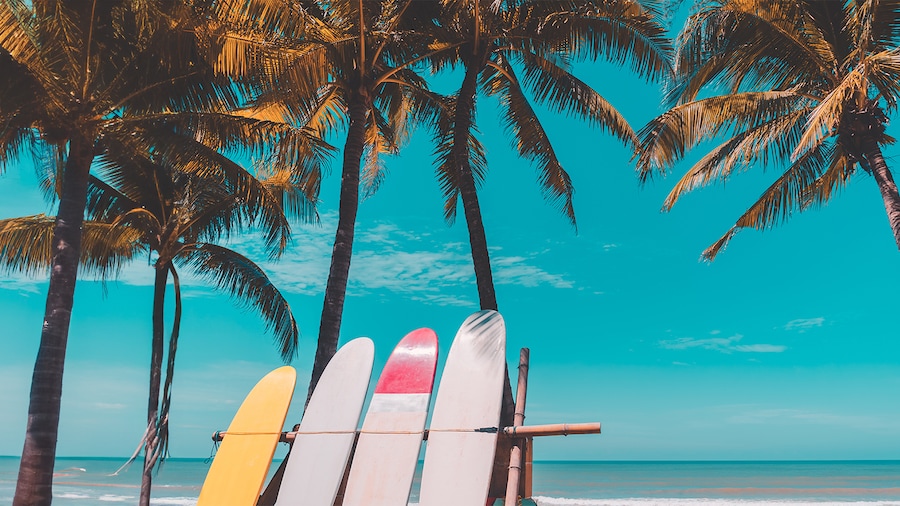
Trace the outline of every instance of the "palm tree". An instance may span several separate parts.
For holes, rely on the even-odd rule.
[[[140,505],[149,505],[152,470],[167,454],[169,409],[181,318],[181,283],[176,265],[180,264],[199,276],[227,291],[236,299],[257,311],[267,323],[285,362],[295,356],[299,332],[287,301],[267,277],[262,269],[248,258],[216,243],[241,228],[247,227],[260,220],[249,214],[239,193],[221,180],[146,163],[137,169],[121,162],[103,168],[101,173],[113,186],[95,178],[89,194],[88,210],[90,215],[139,232],[142,244],[149,250],[156,253],[153,308],[153,328],[150,389],[148,399],[148,424],[144,439],[144,465]],[[165,296],[169,274],[174,282],[174,319],[168,345],[168,355],[164,386],[160,400],[160,379],[162,370]],[[271,236],[279,236],[284,231],[271,229],[261,231]],[[287,226],[282,219],[268,220],[278,228]],[[283,213],[279,207],[268,211],[272,215]]]
[[[440,36],[452,50],[435,54],[429,59],[435,72],[456,64],[462,67],[463,79],[446,120],[438,124],[436,141],[439,160],[437,174],[445,199],[445,219],[452,224],[461,200],[466,222],[481,309],[498,309],[486,236],[477,191],[487,172],[484,149],[475,135],[476,102],[479,94],[496,97],[501,107],[501,118],[520,155],[536,166],[539,184],[546,200],[561,210],[574,227],[576,222],[571,178],[561,164],[526,91],[539,103],[580,118],[611,133],[628,145],[636,143],[635,134],[623,116],[597,92],[570,72],[567,61],[581,57],[595,59],[602,56],[621,63],[630,57],[633,69],[642,76],[658,78],[669,70],[670,45],[665,36],[665,30],[655,19],[656,13],[631,0],[619,0],[612,2],[535,0],[522,2],[500,2],[481,0],[459,1],[444,0]],[[514,405],[508,370],[505,375],[501,424],[512,424]],[[491,489],[501,494],[504,488],[499,484]]]
[[[238,143],[253,144],[283,137],[278,131],[264,126],[251,128],[252,119],[233,126],[223,126],[226,111],[238,107],[240,100],[228,78],[215,76],[197,39],[203,19],[190,5],[178,0],[154,0],[136,3],[36,0],[26,2],[7,0],[0,2],[0,90],[5,98],[0,104],[0,162],[6,164],[18,158],[29,143],[48,146],[62,162],[58,179],[60,202],[52,233],[50,281],[45,316],[32,384],[27,428],[13,505],[48,505],[52,498],[52,477],[58,429],[63,369],[74,290],[82,244],[82,226],[91,164],[115,143],[148,151],[193,153],[200,137],[214,149]],[[248,207],[259,208],[264,195],[251,191],[246,173],[231,171],[232,181],[247,192]],[[231,161],[219,154],[213,167],[229,169]],[[179,136],[183,144],[166,144],[178,132],[194,134]]]
[[[102,166],[98,175],[115,183],[109,184],[91,175],[88,200],[88,215],[93,219],[85,221],[85,247],[82,251],[81,263],[98,276],[110,276],[123,262],[142,250],[156,253],[152,321],[151,370],[148,403],[148,425],[141,442],[145,455],[140,502],[148,506],[153,468],[167,456],[169,412],[182,309],[180,281],[176,262],[230,293],[234,298],[257,310],[271,329],[284,360],[288,361],[295,355],[299,333],[288,303],[257,265],[239,253],[214,243],[260,220],[248,214],[239,194],[221,178],[213,178],[164,167],[147,160],[129,159]],[[46,269],[50,265],[49,248],[53,218],[39,216],[0,220],[0,260],[7,268],[30,272]],[[174,283],[174,319],[168,345],[167,369],[160,399],[164,344],[164,314],[166,287],[170,273]],[[277,227],[287,226],[282,220],[274,220]],[[268,230],[278,236],[282,231]],[[266,186],[265,180],[256,184]]]
[[[497,97],[501,106],[501,117],[520,155],[536,165],[539,185],[546,199],[563,213],[574,226],[573,186],[569,174],[564,170],[525,90],[530,91],[534,100],[556,111],[576,116],[611,133],[628,145],[637,141],[634,132],[621,114],[597,92],[570,72],[567,61],[579,57],[605,57],[620,64],[630,59],[633,71],[649,78],[657,78],[668,72],[671,49],[663,28],[655,19],[656,13],[633,0],[618,0],[610,2],[537,0],[521,2],[497,2],[484,0],[454,1],[444,0],[446,11],[441,23],[456,51],[439,53],[431,60],[436,70],[459,64],[464,72],[463,81],[456,95],[450,121],[440,125],[437,137],[439,161],[438,176],[445,198],[445,218],[452,224],[461,199],[468,229],[481,309],[497,309],[486,237],[477,192],[487,170],[483,148],[474,134],[476,100],[479,94]]]
[[[825,204],[860,169],[872,175],[878,186],[896,242],[900,248],[900,196],[882,152],[882,146],[893,141],[884,131],[888,113],[896,111],[900,90],[900,33],[895,29],[900,21],[900,4],[870,0],[843,1],[719,0],[703,4],[689,19],[678,38],[677,73],[669,93],[671,109],[648,124],[640,133],[642,145],[636,162],[643,179],[672,166],[697,144],[712,138],[726,139],[687,171],[667,196],[662,209],[669,210],[685,192],[721,180],[752,166],[781,165],[783,172],[719,239],[703,252],[703,257],[711,261],[741,228],[766,229],[798,212]]]
[[[282,3],[264,0],[251,0],[235,5],[224,4],[217,17],[233,35],[223,48],[220,60],[225,70],[237,74],[245,72],[245,84],[261,94],[257,110],[260,117],[279,118],[307,126],[324,136],[346,121],[347,125],[343,151],[338,221],[319,330],[318,342],[309,389],[309,396],[337,347],[352,253],[355,225],[361,192],[374,192],[384,176],[380,155],[398,152],[411,122],[431,118],[443,104],[435,95],[427,92],[424,80],[411,69],[429,50],[430,34],[413,29],[420,19],[430,19],[427,1],[378,2],[342,0],[320,4],[309,2]]]

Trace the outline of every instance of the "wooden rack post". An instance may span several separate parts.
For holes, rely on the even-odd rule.
[[[514,440],[510,455],[508,479],[504,502],[504,506],[516,506],[520,491],[520,481],[522,472],[523,448],[527,443],[525,438]],[[524,423],[527,392],[527,382],[529,362],[529,348],[521,348],[518,370],[518,381],[516,394],[515,413],[513,427],[521,427]],[[531,481],[527,476],[525,482]]]

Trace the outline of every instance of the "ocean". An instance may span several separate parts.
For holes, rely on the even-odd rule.
[[[545,462],[534,462],[534,499],[538,506],[619,506],[692,505],[715,506],[792,506],[813,505],[900,506],[900,461],[706,462],[583,462]],[[140,462],[118,475],[112,475],[124,459],[95,458],[58,458],[54,489],[54,506],[87,506],[137,502],[140,478]],[[162,506],[194,505],[209,465],[204,459],[172,459],[166,463],[155,479],[152,504]],[[0,456],[0,505],[12,502],[19,459]],[[416,482],[410,504],[417,504]]]

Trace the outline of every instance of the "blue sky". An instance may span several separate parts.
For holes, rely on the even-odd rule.
[[[508,326],[508,360],[515,365],[520,347],[530,347],[532,362],[526,424],[602,421],[603,435],[547,438],[536,443],[537,459],[900,459],[900,345],[897,340],[895,283],[900,277],[900,261],[874,181],[862,173],[828,207],[799,215],[772,231],[741,231],[714,263],[699,262],[700,251],[719,237],[777,174],[777,170],[747,172],[722,185],[689,194],[669,213],[658,212],[674,176],[639,187],[627,150],[605,134],[541,110],[555,147],[576,185],[577,232],[540,197],[533,168],[512,153],[489,99],[479,102],[479,121],[491,168],[481,196],[500,309]],[[365,335],[376,342],[376,375],[396,342],[409,330],[431,326],[440,338],[440,368],[459,323],[478,307],[463,222],[446,226],[427,133],[419,132],[400,156],[389,161],[390,173],[379,192],[361,204],[341,341]],[[148,374],[152,272],[146,261],[137,261],[104,291],[99,283],[85,279],[78,286],[68,348],[58,455],[64,456],[123,456],[131,454],[144,428]],[[211,451],[210,433],[225,428],[247,390],[281,360],[258,319],[188,276],[172,414],[172,456],[205,457]],[[292,248],[279,263],[265,262],[260,243],[251,237],[234,238],[233,246],[261,261],[291,303],[302,332],[297,393],[288,424],[298,422],[312,361],[336,217],[339,171],[335,170],[322,187],[321,226],[296,225]],[[31,373],[39,339],[46,288],[44,280],[4,275],[0,280],[0,315],[4,328],[0,342],[0,456],[21,453]],[[636,128],[660,112],[658,90],[608,64],[578,66],[577,72],[616,105]],[[32,166],[23,164],[0,175],[0,218],[52,211],[36,193]],[[889,165],[900,167],[897,148],[887,150]]]

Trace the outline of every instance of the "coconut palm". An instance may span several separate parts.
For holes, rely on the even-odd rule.
[[[273,333],[283,359],[288,362],[295,355],[299,333],[288,303],[257,265],[243,255],[215,243],[259,221],[248,214],[239,194],[221,178],[212,178],[163,167],[148,160],[131,159],[101,166],[98,174],[115,183],[109,184],[92,175],[89,187],[88,210],[81,261],[83,266],[103,279],[112,276],[124,261],[141,252],[155,252],[150,383],[148,402],[148,424],[141,443],[145,454],[140,504],[148,505],[153,468],[167,456],[169,413],[182,310],[180,277],[176,265],[188,268],[193,273],[227,291],[237,300],[259,312]],[[9,268],[34,273],[50,266],[49,245],[54,220],[50,217],[38,216],[0,220],[0,261]],[[164,313],[166,289],[170,274],[174,283],[174,319],[169,340],[165,382],[161,385],[164,348]]]
[[[169,411],[182,308],[179,265],[229,293],[237,300],[258,312],[272,332],[283,359],[288,362],[295,356],[299,332],[287,301],[267,277],[262,269],[247,257],[217,243],[233,233],[258,221],[248,213],[240,194],[222,180],[134,160],[103,167],[99,174],[115,184],[107,184],[99,179],[92,180],[88,203],[89,215],[138,232],[145,247],[156,254],[153,307],[151,378],[148,402],[148,425],[144,438],[144,465],[140,504],[148,506],[153,467],[167,455]],[[169,343],[164,385],[160,400],[160,380],[163,358],[163,328],[166,287],[170,274],[174,285],[174,316]],[[264,230],[265,233],[280,235],[280,231]]]
[[[451,120],[441,125],[437,136],[438,176],[445,198],[445,218],[452,223],[461,200],[468,230],[481,309],[497,309],[486,236],[477,193],[487,171],[483,148],[474,134],[476,101],[479,95],[495,97],[499,101],[501,118],[520,155],[535,165],[541,190],[550,204],[560,209],[574,227],[575,223],[572,180],[560,162],[529,98],[555,111],[575,116],[611,133],[628,145],[637,141],[634,132],[622,115],[596,91],[572,74],[568,65],[571,59],[605,57],[621,65],[630,60],[632,69],[641,76],[658,78],[668,71],[671,48],[655,12],[632,0],[619,0],[608,2],[539,0],[520,2],[499,2],[483,0],[445,0],[442,26],[455,52],[440,52],[431,59],[436,71],[451,65],[460,65],[464,71],[463,80],[455,97]]]
[[[432,55],[429,60],[436,72],[450,66],[462,66],[463,80],[454,98],[451,113],[437,125],[438,178],[445,198],[445,219],[452,224],[461,200],[466,222],[481,309],[498,309],[487,241],[478,195],[478,187],[483,183],[487,170],[484,148],[476,136],[476,103],[479,95],[496,98],[500,106],[501,118],[520,156],[532,162],[537,171],[539,185],[547,201],[563,213],[574,227],[576,222],[573,201],[574,190],[570,176],[563,167],[532,104],[532,100],[553,110],[575,116],[611,133],[628,145],[636,143],[635,134],[623,116],[593,88],[572,74],[569,64],[572,59],[606,57],[621,64],[630,58],[633,71],[650,78],[657,78],[669,70],[670,46],[663,27],[655,20],[656,13],[631,0],[607,2],[577,1],[548,1],[502,2],[475,0],[444,0],[439,35],[449,49]],[[512,424],[514,407],[508,371],[505,375],[501,423]],[[502,494],[502,486],[491,487]]]
[[[199,137],[216,149],[233,143],[268,141],[282,136],[275,130],[249,126],[254,120],[223,127],[223,112],[241,103],[229,80],[214,75],[197,40],[198,11],[180,0],[153,0],[142,2],[107,2],[34,0],[27,2],[8,0],[0,2],[0,91],[5,99],[0,103],[0,120],[6,126],[0,133],[0,162],[5,164],[17,159],[28,145],[40,144],[49,147],[60,161],[59,204],[52,235],[50,279],[45,316],[32,384],[27,427],[14,502],[16,506],[49,504],[52,498],[52,477],[58,429],[63,367],[75,284],[82,247],[82,224],[92,162],[116,142],[158,152],[179,151],[189,157]],[[246,173],[231,171],[234,182],[247,192],[247,201],[252,210],[263,207],[262,200],[271,197],[251,190]],[[191,131],[195,137],[181,134],[182,145],[166,144],[167,137]],[[229,161],[220,154],[212,167],[230,169]],[[277,242],[286,241],[287,236],[269,238]]]
[[[712,260],[741,228],[765,229],[789,218],[795,212],[826,204],[859,170],[872,176],[879,189],[896,242],[900,248],[900,197],[881,148],[894,140],[884,132],[889,113],[895,112],[900,94],[900,3],[870,0],[840,1],[717,0],[704,3],[688,20],[678,39],[677,76],[670,89],[671,109],[648,124],[640,133],[641,147],[636,164],[644,180],[671,167],[698,143],[711,139],[724,140],[687,171],[667,196],[662,209],[669,210],[685,192],[721,180],[748,168],[779,166],[781,173],[722,237],[704,251],[702,257]]]
[[[305,125],[325,136],[346,123],[341,174],[338,220],[320,324],[318,343],[309,389],[310,396],[329,360],[336,352],[347,286],[360,194],[375,191],[384,176],[381,156],[387,153],[397,153],[412,122],[429,118],[438,113],[442,103],[436,96],[427,92],[425,81],[411,69],[428,52],[431,35],[421,29],[420,20],[430,20],[434,4],[409,0],[398,2],[366,2],[342,0],[325,3],[249,0],[234,4],[223,4],[217,16],[229,35],[219,60],[229,73],[244,73],[246,86],[261,94],[257,104],[259,117],[278,118]]]

